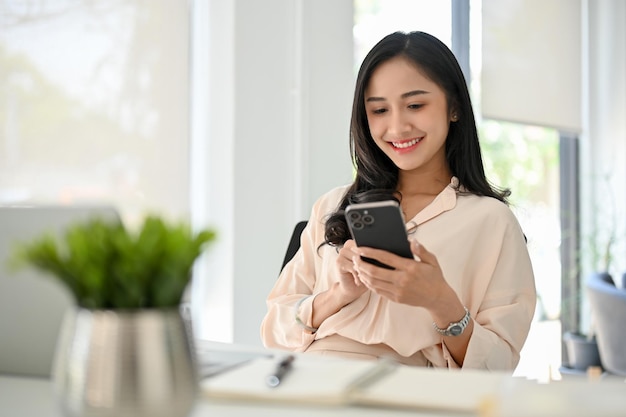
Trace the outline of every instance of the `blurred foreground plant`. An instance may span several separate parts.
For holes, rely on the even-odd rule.
[[[93,219],[70,226],[60,240],[49,234],[42,235],[30,242],[18,244],[12,258],[14,268],[30,265],[53,275],[69,288],[79,306],[91,309],[130,309],[174,307],[178,305],[191,278],[193,264],[209,243],[215,240],[215,232],[209,229],[194,233],[186,223],[169,224],[156,216],[147,216],[137,233],[130,233],[122,223]]]

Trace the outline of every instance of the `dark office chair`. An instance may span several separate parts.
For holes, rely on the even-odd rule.
[[[300,246],[300,238],[303,230],[307,224],[307,221],[301,221],[296,224],[292,233],[290,241],[288,245],[286,253],[280,270],[282,271],[284,267],[293,257],[298,250]]]
[[[619,289],[595,274],[587,280],[587,288],[598,347],[603,368],[609,373],[626,377],[626,333],[622,331],[626,322],[626,289]]]

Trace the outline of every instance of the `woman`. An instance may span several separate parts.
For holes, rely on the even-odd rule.
[[[506,201],[509,191],[493,188],[485,177],[473,112],[465,80],[453,53],[440,41],[424,32],[394,33],[381,40],[365,57],[357,77],[351,123],[351,151],[357,174],[353,184],[329,191],[314,204],[309,222],[301,237],[301,249],[283,270],[267,300],[268,311],[260,329],[266,347],[360,358],[391,357],[402,363],[423,366],[514,370],[529,330],[536,303],[534,278],[524,236]],[[382,250],[356,246],[350,236],[343,211],[351,203],[388,199],[398,200],[405,218],[414,259],[407,259]],[[385,269],[363,261],[361,256],[373,258],[395,269]]]

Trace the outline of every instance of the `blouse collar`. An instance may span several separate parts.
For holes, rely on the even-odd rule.
[[[446,186],[435,198],[431,203],[413,217],[407,224],[407,229],[411,230],[418,226],[439,215],[454,208],[456,206],[457,192],[462,191],[464,187],[460,186],[458,178],[453,176],[449,185]]]

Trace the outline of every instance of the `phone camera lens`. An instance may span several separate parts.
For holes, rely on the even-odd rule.
[[[362,217],[362,220],[365,225],[370,225],[374,223],[374,219],[372,215],[367,214]]]
[[[362,222],[360,221],[356,221],[352,223],[353,228],[356,230],[360,230],[364,228],[364,226]]]
[[[359,212],[350,212],[349,216],[350,220],[351,220],[355,221],[360,219],[361,216]]]

